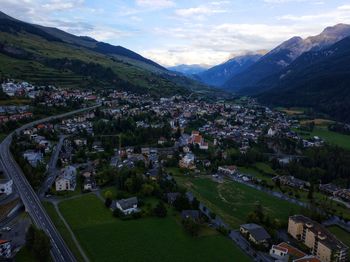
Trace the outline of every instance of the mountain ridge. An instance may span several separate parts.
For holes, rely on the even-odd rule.
[[[303,54],[280,73],[273,76],[265,80],[264,86],[271,86],[266,90],[260,89],[260,93],[255,95],[260,101],[264,103],[282,106],[290,106],[311,107],[329,115],[333,117],[337,120],[350,122],[350,117],[347,112],[350,112],[350,37],[346,37],[328,48],[316,51],[310,51]]]
[[[148,92],[156,95],[165,94],[180,94],[198,91],[211,92],[209,88],[195,81],[182,76],[175,75],[155,62],[143,57],[132,51],[119,46],[114,46],[94,40],[90,38],[75,36],[58,29],[45,27],[24,22],[8,16],[2,12],[0,16],[0,78],[16,78],[42,84],[53,84],[66,87],[103,87],[107,88],[116,87],[137,92]],[[87,46],[87,42],[94,45]]]
[[[260,59],[263,56],[259,54],[246,54],[248,55],[243,55],[232,58],[225,62],[210,68],[207,70],[197,75],[200,80],[206,84],[219,87],[225,83],[228,79],[238,74],[246,69]]]
[[[342,24],[338,24],[332,27],[328,27],[322,31],[319,35],[308,37],[304,39],[300,37],[293,37],[285,41],[262,57],[261,59],[241,73],[228,80],[223,86],[224,88],[229,90],[243,93],[254,93],[254,88],[258,82],[281,71],[294,61],[297,57],[306,52],[312,50],[319,50],[327,47],[341,40],[345,37],[350,35],[350,25]],[[250,90],[249,92],[245,92],[244,89]]]

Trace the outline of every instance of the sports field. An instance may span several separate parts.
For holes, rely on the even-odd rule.
[[[111,213],[95,195],[85,195],[79,198],[65,201],[60,204],[59,208],[70,225],[82,246],[92,261],[244,261],[250,261],[239,248],[235,246],[232,241],[217,233],[205,236],[194,238],[190,236],[183,230],[181,225],[171,211],[166,218],[160,218],[150,217],[137,220],[123,221],[113,217]]]
[[[234,228],[238,228],[240,224],[245,223],[248,214],[254,210],[256,204],[259,203],[263,206],[265,211],[272,219],[276,218],[286,223],[290,213],[296,213],[300,210],[299,206],[277,198],[266,193],[236,182],[230,181],[226,181],[223,183],[217,183],[208,178],[198,178],[176,177],[178,183],[185,186],[196,195],[198,199],[206,204],[208,208],[209,208],[224,219],[224,221]]]

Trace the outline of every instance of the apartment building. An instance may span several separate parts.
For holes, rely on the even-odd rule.
[[[324,262],[343,262],[347,261],[347,253],[349,248],[340,241],[323,226],[307,217],[300,215],[296,215],[289,217],[288,229],[288,233],[294,238],[300,241],[311,249],[312,254]]]

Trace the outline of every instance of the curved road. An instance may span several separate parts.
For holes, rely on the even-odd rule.
[[[29,123],[17,129],[5,138],[0,145],[0,162],[4,169],[4,173],[10,178],[12,179],[16,189],[20,196],[27,210],[37,227],[44,230],[50,238],[52,247],[51,250],[51,254],[54,260],[58,262],[65,262],[76,261],[74,256],[65,243],[58,231],[53,224],[50,218],[43,207],[37,195],[28,182],[20,167],[18,165],[14,159],[10,151],[10,146],[14,132],[19,133],[25,129],[41,123],[51,121],[55,119],[58,119],[93,109],[101,105],[97,105],[92,107],[81,109],[60,115],[49,117]]]

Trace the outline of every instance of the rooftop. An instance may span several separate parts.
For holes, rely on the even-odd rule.
[[[320,224],[314,221],[309,218],[302,215],[294,215],[289,218],[298,223],[304,223],[308,228],[311,231],[316,235],[318,236],[319,241],[323,243],[325,245],[333,249],[346,249],[350,248],[348,247],[338,239],[324,227]]]

